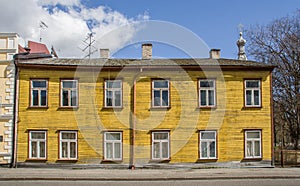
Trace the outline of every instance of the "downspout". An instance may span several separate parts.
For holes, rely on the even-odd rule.
[[[273,89],[272,70],[270,73],[270,103],[271,119],[271,141],[272,139],[271,144],[271,166],[275,166],[275,160],[274,145],[275,141],[274,140],[275,131],[274,120],[274,110],[273,112],[274,108],[273,110],[274,105],[273,98]]]
[[[143,70],[141,67],[140,70],[134,77],[133,82],[133,95],[132,100],[133,98],[133,105],[132,122],[132,141],[131,146],[132,144],[131,151],[131,155],[130,159],[131,164],[129,168],[132,170],[136,169],[135,168],[135,150],[134,152],[135,144],[135,139],[136,123],[136,86],[137,78],[139,75]]]
[[[19,79],[19,70],[17,64],[18,54],[14,56],[15,75],[14,78],[14,99],[13,116],[13,142],[12,155],[11,168],[16,168],[17,166],[17,132],[18,114],[18,97]]]

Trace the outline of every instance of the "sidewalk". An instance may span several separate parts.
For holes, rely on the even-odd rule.
[[[166,169],[140,169],[132,170],[98,169],[60,169],[48,168],[50,169],[42,168],[18,168],[14,169],[6,168],[0,168],[0,181],[11,180],[83,180],[106,181],[135,181],[158,180],[201,180],[224,179],[295,179],[300,179],[300,168],[258,168],[222,169],[172,169],[174,170]]]

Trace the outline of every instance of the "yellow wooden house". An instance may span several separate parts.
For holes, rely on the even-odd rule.
[[[77,166],[118,167],[132,168],[139,167],[179,166],[196,167],[211,166],[215,167],[250,166],[272,166],[273,152],[273,134],[271,80],[271,73],[274,67],[261,63],[244,60],[223,59],[219,57],[219,50],[211,50],[211,57],[200,59],[151,59],[152,44],[144,44],[142,50],[145,55],[140,59],[116,59],[110,58],[88,59],[73,59],[41,58],[30,54],[18,55],[15,60],[18,72],[16,125],[17,129],[16,152],[16,165]]]

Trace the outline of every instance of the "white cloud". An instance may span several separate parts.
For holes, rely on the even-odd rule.
[[[122,27],[126,30],[112,32],[108,38],[103,39],[103,36],[112,31],[122,26],[137,22],[137,21],[149,19],[149,14],[139,15],[135,18],[127,18],[122,14],[107,7],[101,6],[93,8],[88,8],[82,5],[79,0],[28,0],[24,1],[14,0],[0,0],[3,8],[0,12],[0,32],[17,32],[25,41],[32,40],[38,42],[41,34],[42,42],[46,44],[50,50],[52,44],[60,57],[82,57],[86,55],[81,50],[84,46],[82,42],[90,31],[86,23],[89,19],[93,24],[94,22],[92,31],[95,32],[95,46],[97,49],[102,48],[110,48],[111,50],[115,50],[135,35],[135,28],[132,26]],[[48,28],[42,30],[39,26],[41,20],[42,21],[47,24]],[[59,4],[65,8],[64,11],[55,5]],[[99,57],[99,51],[94,56]]]

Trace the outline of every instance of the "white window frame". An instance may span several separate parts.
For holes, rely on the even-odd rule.
[[[170,107],[170,81],[168,80],[159,79],[155,79],[153,80],[152,81],[152,107],[157,108],[163,108]],[[161,88],[157,88],[154,86],[156,81],[157,82],[159,81],[166,81],[168,86],[168,87]],[[162,94],[163,91],[167,91],[168,93],[168,103],[167,105],[163,105],[163,101]],[[160,93],[159,102],[160,100],[160,105],[155,105],[155,97],[154,93],[155,91],[159,91]]]
[[[245,158],[249,159],[262,158],[262,141],[261,130],[245,130]],[[249,133],[259,133],[259,138],[248,138],[247,135]],[[259,156],[256,156],[255,149],[255,142],[259,141],[257,142],[259,142]],[[251,147],[249,150],[248,146],[248,142],[251,142]],[[250,150],[251,150],[251,152],[247,152]],[[252,154],[253,155],[248,155],[248,154]]]
[[[78,136],[77,131],[60,131],[59,136],[59,159],[64,160],[77,160],[78,154]],[[70,133],[75,134],[75,139],[62,139],[63,132],[64,133]],[[70,158],[71,147],[70,143],[75,143],[75,157]],[[63,147],[62,143],[64,142],[67,142],[67,157],[63,157]]]
[[[30,92],[31,96],[30,102],[31,100],[30,106],[33,107],[47,107],[48,103],[48,80],[44,79],[34,79],[30,80],[30,84],[31,90]],[[45,81],[46,83],[46,87],[39,87],[37,88],[33,87],[33,82],[35,81],[41,81],[39,82]],[[33,105],[33,91],[36,90],[38,91],[38,105]],[[44,105],[41,104],[41,93],[42,91],[46,91],[46,104]]]
[[[29,151],[28,155],[29,153],[29,158],[32,159],[46,159],[47,157],[47,131],[29,131]],[[32,134],[34,133],[44,133],[45,137],[44,139],[32,139]],[[36,147],[37,157],[32,157],[32,150],[33,150],[32,146],[32,142],[36,142],[37,143]],[[45,148],[44,146],[45,150],[45,157],[41,157],[40,154],[41,154],[40,149],[40,143],[43,142],[44,142]]]
[[[244,80],[244,88],[245,86],[244,94],[244,98],[245,106],[248,107],[261,107],[261,80],[257,79],[252,79],[254,80]],[[247,82],[258,82],[258,87],[247,87]],[[247,101],[247,91],[251,91],[251,104],[248,104]],[[257,91],[258,91],[258,95],[259,95],[258,99],[258,104],[255,104],[255,96],[254,92]]]
[[[8,53],[7,56],[7,60],[13,60],[13,58],[15,54],[11,53]]]
[[[170,158],[170,132],[168,131],[159,131],[155,132],[152,132],[152,144],[151,148],[152,154],[152,160],[169,160]],[[154,139],[156,133],[157,134],[158,134],[161,133],[167,134],[168,138],[169,139]],[[168,152],[167,157],[162,157],[163,153],[162,154],[163,150],[162,147],[164,146],[161,144],[166,143],[167,143],[167,147],[168,147],[167,152],[167,154]],[[160,157],[158,158],[155,157],[155,148],[154,150],[155,146],[154,143],[159,143],[159,151]]]
[[[60,106],[63,107],[78,107],[78,99],[79,101],[78,94],[78,80],[76,79],[61,79],[61,83],[60,98]],[[64,88],[63,86],[63,82],[75,82],[76,86],[74,89],[74,87],[70,88]],[[68,91],[68,105],[63,105],[63,91]],[[76,99],[75,98],[76,104],[74,105],[72,105],[72,101],[71,97],[72,95],[72,91],[75,91]]]
[[[200,108],[201,107],[215,107],[216,105],[216,83],[215,79],[199,79],[198,83],[199,91],[198,90],[199,94],[199,104],[198,102]],[[205,91],[206,93],[206,97],[205,101],[206,103],[205,105],[201,105],[201,91]],[[201,82],[213,82],[213,87],[201,87]],[[209,91],[213,91],[213,103],[211,106],[209,103],[210,100],[209,95]]]
[[[123,143],[122,145],[122,132],[105,132],[104,135],[104,160],[107,160],[118,161],[122,160],[122,149],[123,151],[122,147]],[[120,140],[108,140],[107,137],[108,134],[119,134],[120,136]],[[112,144],[112,149],[111,149],[113,157],[111,158],[107,157],[107,152],[108,148],[107,146],[108,144]],[[119,158],[115,157],[115,144],[120,144],[120,150],[119,148],[120,153],[119,156],[120,156]]]
[[[215,131],[200,131],[199,136],[199,149],[200,159],[217,159],[217,132]],[[214,133],[214,139],[202,139],[202,134],[206,134],[204,133]],[[203,156],[202,147],[202,142],[206,142],[207,144],[206,143],[207,153],[207,157],[203,157],[202,154]],[[211,155],[211,151],[210,144],[214,142],[215,144],[214,151],[215,153],[213,157],[209,156]]]
[[[123,95],[122,88],[122,80],[105,80],[105,88],[104,95],[105,107],[112,108],[121,108],[123,104],[123,98],[122,100]],[[112,92],[112,106],[108,106],[107,99],[107,92],[110,91]],[[118,88],[111,88],[107,87],[107,84],[112,82],[113,83],[118,82],[120,83],[120,87]],[[120,105],[118,106],[116,106],[116,101],[115,92],[118,92],[116,91],[120,91]]]
[[[16,47],[15,46],[15,42],[14,38],[8,38],[7,43],[7,48],[10,49],[15,49]],[[12,46],[11,47],[11,45],[12,45]]]

